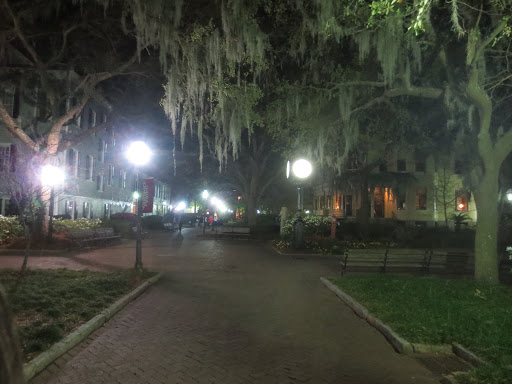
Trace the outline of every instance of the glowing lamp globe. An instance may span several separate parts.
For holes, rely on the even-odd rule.
[[[292,171],[295,176],[301,179],[305,179],[305,178],[309,177],[312,172],[312,166],[310,162],[304,159],[300,159],[296,161],[295,161],[292,166]]]
[[[138,199],[140,196],[138,192],[137,191],[133,193],[133,197],[134,199]]]
[[[50,186],[55,186],[64,183],[65,177],[63,170],[55,166],[51,165],[46,165],[42,167],[41,174],[41,181],[43,185]]]
[[[463,209],[464,208],[464,204],[462,203],[461,202],[458,206],[459,209]]]
[[[205,199],[207,199],[209,195],[209,192],[206,190],[205,189],[202,193],[202,197]]]
[[[146,165],[149,161],[151,157],[152,153],[150,149],[147,144],[142,141],[138,141],[131,143],[126,152],[126,156],[131,163],[137,166],[141,166]]]

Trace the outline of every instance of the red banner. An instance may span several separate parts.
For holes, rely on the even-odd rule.
[[[153,200],[155,192],[155,185],[154,178],[147,178],[143,179],[142,188],[142,213],[152,213],[153,209]]]

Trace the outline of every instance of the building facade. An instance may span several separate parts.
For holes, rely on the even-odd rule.
[[[410,225],[425,226],[433,226],[439,223],[444,224],[447,217],[449,225],[453,225],[453,215],[464,214],[470,219],[470,223],[476,223],[476,206],[470,192],[463,187],[461,163],[455,159],[435,160],[433,156],[420,157],[411,152],[402,153],[398,152],[392,154],[388,154],[386,159],[374,168],[368,177],[368,189],[370,205],[370,218],[375,221],[397,220]],[[343,174],[339,183],[319,183],[313,187],[313,205],[314,213],[321,215],[332,215],[350,220],[355,220],[361,207],[362,198],[360,188],[356,183],[345,180]]]
[[[135,212],[135,203],[133,194],[137,189],[138,175],[141,179],[152,175],[145,173],[138,174],[124,154],[129,142],[119,127],[110,127],[97,131],[80,142],[57,155],[55,163],[65,171],[66,177],[64,185],[55,188],[54,215],[64,215],[72,219],[83,218],[109,218],[112,214],[122,212]],[[17,87],[3,83],[1,92],[4,105],[19,127],[23,125],[23,121],[42,114],[41,103],[23,103],[24,97],[20,97]],[[83,110],[80,117],[71,121],[62,130],[61,138],[75,137],[82,132],[105,122],[107,118],[105,111],[101,106],[90,103]],[[9,133],[0,118],[0,166],[4,172],[20,172],[15,163],[23,160],[20,149],[23,144]],[[166,212],[171,195],[170,186],[156,179],[153,214],[162,215]],[[0,179],[0,214],[5,215],[10,213],[10,197],[6,192],[9,188],[2,188],[1,184],[8,181]],[[69,100],[63,108],[69,108],[74,100]]]

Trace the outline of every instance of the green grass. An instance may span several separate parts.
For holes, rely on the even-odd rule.
[[[353,297],[384,322],[389,325],[399,334],[412,343],[439,344],[458,342],[489,362],[491,366],[473,371],[467,383],[510,383],[512,375],[512,287],[504,286],[491,286],[477,283],[468,279],[443,279],[439,278],[383,275],[370,275],[358,276],[354,275],[332,280],[336,285]]]
[[[7,293],[11,308],[15,316],[19,335],[25,359],[29,360],[48,348],[76,328],[92,318],[119,298],[133,289],[145,279],[154,274],[147,272],[138,273],[134,271],[127,271],[111,273],[106,273],[86,271],[54,270],[30,270],[22,277],[17,271],[2,269],[0,273],[0,282],[4,287]]]

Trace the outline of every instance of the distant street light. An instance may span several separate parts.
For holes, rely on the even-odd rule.
[[[297,210],[296,219],[294,223],[294,232],[293,241],[295,249],[302,249],[304,246],[304,223],[302,218],[303,202],[303,194],[301,181],[305,179],[311,175],[312,171],[312,165],[308,160],[300,159],[295,161],[291,167],[293,174],[297,179],[297,191],[298,195],[297,204]],[[287,165],[287,177],[289,177],[289,162]]]
[[[141,141],[137,141],[132,143],[131,143],[126,152],[126,156],[129,162],[135,166],[135,172],[137,176],[137,191],[134,192],[133,196],[137,201],[136,209],[137,215],[137,226],[136,249],[135,269],[143,269],[142,260],[142,226],[141,222],[142,212],[142,200],[140,192],[141,184],[141,179],[137,167],[143,166],[147,164],[151,158],[152,153],[147,144]]]
[[[41,174],[41,181],[43,186],[50,186],[49,215],[49,219],[47,239],[49,243],[52,241],[53,233],[53,222],[54,200],[54,188],[55,186],[63,184],[65,180],[65,175],[63,170],[55,166],[51,165],[46,165],[42,167]]]
[[[202,195],[203,199],[207,199],[209,195],[209,194],[208,190],[204,190],[202,193]]]
[[[507,192],[507,200],[510,202],[512,202],[512,189],[509,189]]]

